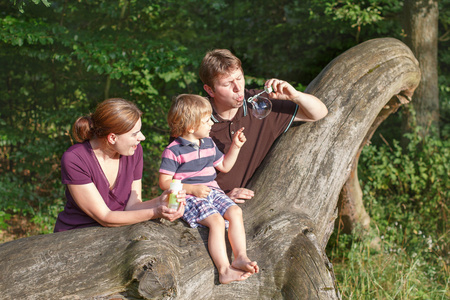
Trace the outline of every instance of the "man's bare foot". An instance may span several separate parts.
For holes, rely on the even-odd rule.
[[[238,257],[233,261],[231,265],[235,268],[240,270],[249,272],[253,274],[259,272],[259,266],[258,266],[256,261],[251,261],[249,258],[245,256],[246,257]]]
[[[230,283],[234,281],[240,281],[245,280],[253,274],[251,272],[247,272],[235,268],[230,265],[220,273],[219,271],[219,280],[221,284],[226,284]]]

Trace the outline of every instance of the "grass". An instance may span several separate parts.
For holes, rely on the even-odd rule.
[[[441,256],[442,252],[436,252],[440,245],[431,245],[426,237],[416,245],[416,251],[411,254],[404,248],[394,243],[387,241],[390,233],[386,232],[382,235],[383,239],[377,237],[373,234],[363,234],[332,236],[328,249],[328,254],[334,266],[335,273],[342,299],[446,299],[450,298],[449,282],[450,284],[448,253],[446,257]],[[443,245],[445,239],[441,239]]]

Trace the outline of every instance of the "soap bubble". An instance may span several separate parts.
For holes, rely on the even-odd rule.
[[[249,101],[252,105],[253,108],[251,112],[256,118],[261,119],[265,118],[271,112],[272,108],[272,104],[270,100],[268,98],[260,96],[256,96],[250,101]]]

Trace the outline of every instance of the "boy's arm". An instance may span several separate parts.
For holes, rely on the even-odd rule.
[[[200,198],[206,198],[211,190],[212,189],[205,185],[203,185],[183,184],[183,188],[186,190],[186,194],[190,194]]]
[[[183,190],[185,190],[187,195],[188,194],[195,195],[196,197],[205,198],[209,193],[211,189],[207,186],[205,185],[201,185],[183,184]],[[170,183],[172,182],[173,176],[171,175],[160,173],[159,180],[159,184],[161,189],[166,190],[170,188]]]
[[[171,175],[160,173],[159,178],[159,185],[162,190],[168,190],[170,187],[171,181],[172,183],[173,176]]]
[[[237,159],[240,150],[243,145],[246,141],[246,138],[243,132],[244,128],[243,126],[242,128],[237,131],[234,136],[233,139],[232,145],[231,145],[229,150],[220,164],[216,166],[216,169],[220,171],[221,172],[225,173],[229,172],[234,165]]]

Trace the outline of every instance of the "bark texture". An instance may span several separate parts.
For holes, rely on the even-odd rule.
[[[0,245],[0,299],[240,299],[339,299],[332,267],[323,251],[333,228],[336,217],[339,194],[349,175],[360,147],[380,112],[395,95],[402,94],[410,96],[419,82],[420,74],[418,64],[411,51],[398,40],[388,38],[368,41],[349,50],[331,62],[307,88],[307,92],[314,94],[324,101],[331,113],[320,122],[303,124],[290,129],[276,144],[250,184],[257,193],[254,199],[243,204],[249,257],[258,261],[261,272],[244,281],[223,285],[218,284],[217,274],[207,251],[207,229],[190,229],[180,221],[174,223],[153,221],[117,228],[90,228],[21,239]]]
[[[351,172],[340,193],[338,202],[339,216],[336,222],[336,229],[345,233],[351,233],[359,224],[363,229],[368,229],[370,225],[370,217],[365,209],[362,196],[362,191],[359,183],[357,170],[359,157],[364,146],[369,143],[378,126],[391,114],[397,111],[401,106],[401,105],[409,103],[411,99],[410,95],[401,93],[394,96],[383,108],[377,117],[369,130],[360,146],[351,166]]]
[[[438,28],[439,12],[437,0],[406,0],[404,8],[404,20],[406,36],[406,44],[411,48],[413,53],[417,58],[422,72],[421,77],[421,81],[414,94],[414,100],[412,104],[415,114],[415,116],[405,109],[405,116],[403,122],[404,131],[411,132],[411,126],[415,123],[423,129],[419,132],[423,136],[430,134],[430,126],[435,125],[434,129],[437,130],[436,134],[439,135],[439,97],[438,74]],[[403,140],[403,145],[407,142]]]

